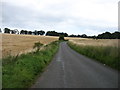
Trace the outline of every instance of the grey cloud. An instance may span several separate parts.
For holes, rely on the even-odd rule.
[[[39,11],[41,12],[36,12],[29,9],[30,8],[19,7],[11,5],[8,3],[3,3],[3,24],[5,25],[9,25],[19,27],[26,27],[26,29],[28,25],[29,27],[28,23],[30,22],[44,24],[42,23],[46,24],[57,23],[62,22],[66,19],[65,18],[61,16],[53,15],[43,12]]]
[[[70,9],[72,9],[65,4],[63,6],[62,4],[58,5],[49,6],[43,10],[37,11],[35,11],[29,8],[21,7],[16,5],[12,5],[9,3],[3,3],[3,22],[4,26],[14,27],[17,28],[34,29],[41,28],[41,29],[50,30],[56,29],[56,31],[63,30],[65,32],[70,33],[73,29],[73,32],[80,33],[85,31],[86,29],[97,30],[98,32],[111,31],[117,30],[117,27],[110,27],[112,26],[107,27],[96,25],[94,25],[94,23],[102,22],[103,21],[95,20],[97,21],[92,20],[88,20],[84,18],[77,18],[73,16],[71,16],[69,12],[71,12]],[[65,23],[68,24],[64,27],[62,27],[61,23]],[[74,22],[69,22],[69,20],[73,21]],[[107,23],[108,22],[103,22],[105,23]],[[92,23],[93,22],[94,22],[93,24]]]

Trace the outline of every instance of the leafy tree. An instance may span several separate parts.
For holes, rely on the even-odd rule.
[[[72,35],[67,36],[69,37],[81,37],[81,35],[77,35],[72,34]]]
[[[36,29],[34,32],[34,35],[38,35],[38,31]]]
[[[110,32],[106,32],[103,34],[103,38],[106,39],[111,39],[111,33]]]
[[[77,35],[77,37],[81,37],[81,35]]]
[[[4,28],[4,33],[10,33],[11,30],[8,28]]]
[[[2,33],[1,27],[0,29],[0,33]]]
[[[63,35],[64,37],[68,37],[68,35],[69,34],[65,33],[61,32],[63,33],[57,33],[60,35],[58,36]]]
[[[16,29],[12,30],[9,31],[13,34],[19,34],[19,31]]]
[[[81,37],[83,38],[87,38],[87,35],[86,34],[82,34]]]
[[[15,34],[16,33],[12,30],[11,29],[11,34]]]
[[[25,30],[21,30],[20,33],[21,34],[25,34]]]
[[[26,33],[24,34],[28,34],[28,31],[27,30],[23,31]]]
[[[28,31],[28,34],[31,35],[32,35],[32,31]]]
[[[100,34],[96,37],[99,39],[112,39],[112,34],[110,32],[106,32],[101,34]]]
[[[57,32],[53,31],[48,31],[46,34],[46,36],[59,36]]]
[[[42,31],[38,31],[38,35],[44,35],[45,33],[45,31],[41,30]]]
[[[66,37],[69,35],[66,33],[62,33],[64,32],[60,33],[53,31],[48,31],[46,34],[46,36],[57,36],[64,35]]]
[[[34,50],[36,47],[37,51],[38,52],[43,45],[42,43],[38,42],[36,42],[33,47]]]
[[[112,38],[115,39],[120,39],[120,32],[115,31],[117,32],[112,33]]]
[[[59,38],[59,40],[65,40],[64,37],[64,35],[60,35]]]

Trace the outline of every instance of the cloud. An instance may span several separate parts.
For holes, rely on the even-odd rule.
[[[3,2],[2,0],[3,12],[3,27],[8,27],[12,28],[25,29],[33,30],[38,29],[42,29],[47,31],[50,30],[55,30],[61,32],[66,32],[70,34],[80,34],[85,33],[89,35],[96,35],[100,33],[100,32],[111,31],[115,31],[117,30],[118,10],[118,0],[4,0]]]

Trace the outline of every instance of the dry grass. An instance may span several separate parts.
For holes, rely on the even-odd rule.
[[[0,44],[2,43],[2,49],[0,49],[2,53],[2,57],[5,57],[9,55],[15,55],[23,53],[29,52],[34,49],[33,48],[34,43],[39,41],[43,44],[49,44],[51,42],[58,40],[58,37],[45,36],[41,36],[29,35],[22,35],[8,34],[2,34],[2,42]]]
[[[71,39],[73,40],[68,40],[71,42],[78,45],[84,45],[97,46],[109,46],[118,47],[118,44],[119,40],[117,39],[97,39],[99,40],[91,39],[73,39],[75,40]]]

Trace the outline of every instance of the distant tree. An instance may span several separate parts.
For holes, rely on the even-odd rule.
[[[68,34],[66,33],[62,33],[64,32],[60,33],[53,31],[48,31],[46,34],[46,36],[58,36],[63,35],[64,37],[68,37]]]
[[[75,35],[74,34],[67,36],[70,37],[81,37],[81,35],[77,34],[79,35]]]
[[[48,31],[46,34],[46,36],[59,36],[59,34],[57,32],[53,31]]]
[[[26,31],[22,30],[21,29],[20,34],[25,34],[25,32]]]
[[[68,37],[68,34],[66,33],[61,33],[58,35],[64,35],[64,37]]]
[[[26,34],[28,34],[28,31],[26,30],[23,32]]]
[[[58,33],[59,36],[62,35],[65,37],[68,37],[68,34],[66,33],[61,32],[63,33]]]
[[[15,33],[15,34],[19,34],[19,33],[18,29],[14,29]]]
[[[2,33],[1,27],[0,29],[0,33]]]
[[[87,38],[87,35],[86,34],[82,34],[81,37],[83,38]]]
[[[73,35],[69,35],[69,37],[76,37],[76,35],[72,34]]]
[[[15,34],[15,33],[12,29],[11,32],[10,30],[11,34]]]
[[[98,34],[97,39],[102,39],[102,34]]]
[[[28,34],[31,35],[32,35],[32,31],[28,31]]]
[[[4,28],[4,33],[10,33],[10,29],[8,28]]]
[[[10,30],[11,34],[19,34],[19,31],[16,29],[12,30]]]
[[[59,40],[65,40],[64,37],[64,35],[60,35],[59,38]]]
[[[117,32],[112,33],[112,39],[120,39],[120,32],[116,31]]]
[[[38,31],[38,35],[44,35],[45,33],[45,31],[41,30],[42,31]]]
[[[93,36],[90,38],[97,39],[97,36],[93,35],[95,36]]]
[[[34,32],[34,35],[38,35],[38,31],[36,29]]]
[[[81,37],[81,35],[77,35],[77,37]]]
[[[27,30],[22,30],[21,29],[20,34],[29,34]]]
[[[111,39],[111,33],[110,32],[106,32],[103,34],[103,38],[106,39]]]
[[[110,32],[106,32],[101,34],[100,34],[96,37],[99,39],[112,39],[112,34]]]
[[[32,35],[35,35],[35,32],[33,30]]]

